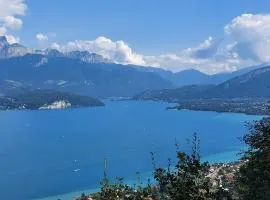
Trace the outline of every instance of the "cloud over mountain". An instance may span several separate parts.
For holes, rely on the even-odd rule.
[[[159,67],[175,71],[179,71],[190,68],[194,68],[201,71],[212,74],[222,72],[234,71],[243,67],[270,61],[270,14],[242,14],[228,22],[224,27],[224,38],[218,38],[208,37],[196,46],[180,49],[176,52],[170,52],[154,55],[151,52],[143,54],[136,51],[133,46],[122,40],[114,41],[108,37],[100,36],[95,39],[83,40],[75,40],[62,44],[55,42],[50,47],[64,52],[77,50],[80,51],[87,51],[99,54],[105,58],[116,63],[123,64],[132,64],[146,66],[152,66]],[[22,16],[26,15],[27,7],[25,0],[0,0],[0,35],[5,35],[10,43],[14,43],[19,42],[19,38],[10,34],[10,30],[17,30],[21,28],[23,24]],[[56,37],[49,34],[38,33],[35,38],[40,42],[44,42]]]
[[[62,51],[66,51],[79,50],[88,51],[99,54],[108,59],[117,63],[126,64],[133,64],[147,66],[152,66],[164,68],[174,71],[179,71],[190,68],[194,68],[204,72],[212,74],[220,72],[234,71],[243,67],[270,61],[270,14],[243,14],[231,20],[228,24],[224,26],[224,32],[225,34],[223,39],[216,39],[209,37],[196,46],[184,49],[177,52],[167,53],[159,55],[145,55],[138,53],[132,49],[128,43],[124,41],[114,41],[106,37],[99,37],[94,40],[79,40],[71,41],[65,44],[54,43],[52,47]]]
[[[146,64],[143,58],[143,55],[137,53],[133,51],[129,45],[125,42],[121,40],[119,41],[113,41],[110,39],[103,36],[99,37],[94,40],[77,40],[68,42],[67,44],[61,45],[57,43],[52,43],[52,48],[65,52],[68,51],[72,51],[76,50],[83,51],[87,51],[91,52],[96,53],[103,56],[103,57],[113,61],[117,63],[125,64],[129,64],[144,65]]]

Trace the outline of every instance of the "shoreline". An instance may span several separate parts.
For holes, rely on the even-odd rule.
[[[242,147],[238,150],[240,151],[234,150],[226,152],[217,153],[202,157],[202,161],[208,161],[211,165],[223,163],[221,164],[227,164],[239,161],[240,156],[238,155],[244,147]],[[97,192],[101,189],[99,188],[89,188],[87,189],[74,191],[62,194],[58,194],[58,195],[44,197],[32,199],[30,200],[71,200],[75,199],[81,195],[83,193],[88,194]],[[152,176],[152,172],[147,172],[142,174],[142,179],[146,181],[150,178],[152,183],[154,180]],[[132,185],[136,184],[137,180],[128,180],[124,181],[127,184]]]
[[[269,116],[265,114],[253,113],[243,112],[239,112],[223,111],[209,110],[197,109],[183,108],[179,108],[176,106],[169,107],[171,106],[165,108],[168,110],[184,111],[204,112],[214,112],[220,114],[228,114],[226,113],[235,114],[243,114],[249,116],[258,116],[267,117]]]

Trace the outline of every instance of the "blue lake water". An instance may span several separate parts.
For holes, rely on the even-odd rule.
[[[259,116],[254,116],[242,114],[207,112],[166,110],[167,103],[120,101],[107,101],[105,107],[48,111],[14,111],[0,112],[0,189],[1,199],[18,199],[22,200],[39,198],[93,188],[97,188],[103,175],[103,168],[104,156],[108,161],[108,172],[110,177],[122,176],[129,180],[135,180],[137,170],[143,175],[152,171],[150,152],[154,152],[158,166],[165,166],[169,157],[173,158],[175,154],[174,144],[176,139],[180,144],[180,149],[186,151],[190,148],[186,140],[191,137],[194,132],[198,132],[201,142],[201,153],[204,159],[213,162],[223,161],[228,162],[237,159],[237,152],[245,146],[237,139],[246,133],[245,122],[263,118]]]

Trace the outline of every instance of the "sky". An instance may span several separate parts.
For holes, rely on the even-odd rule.
[[[158,67],[175,71],[180,71],[185,69],[192,68],[211,74],[232,71],[253,65],[270,62],[270,4],[269,0],[157,0],[45,0],[0,0],[0,35],[6,35],[10,43],[18,42],[32,49],[54,48],[60,51],[85,50],[99,54],[116,63]]]

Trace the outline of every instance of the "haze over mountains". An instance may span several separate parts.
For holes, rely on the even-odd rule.
[[[81,95],[100,98],[111,97],[131,97],[139,93],[143,96],[156,96],[156,93],[160,94],[173,95],[169,98],[174,98],[178,95],[188,98],[192,97],[197,98],[202,91],[211,89],[213,91],[207,95],[210,97],[218,96],[227,97],[235,97],[250,94],[245,90],[255,90],[257,83],[264,84],[267,90],[269,84],[265,84],[268,74],[267,70],[261,71],[263,73],[255,72],[263,75],[255,80],[253,75],[248,75],[249,79],[244,87],[240,82],[244,80],[241,76],[247,73],[253,73],[253,70],[259,69],[263,66],[256,66],[243,69],[236,72],[210,75],[191,69],[175,73],[160,68],[146,67],[131,65],[123,65],[114,63],[107,59],[97,54],[84,51],[60,52],[54,49],[38,50],[31,50],[19,44],[9,44],[5,37],[0,37],[0,90],[1,96],[20,93],[23,93],[26,88],[30,89],[53,90],[63,92],[70,92]],[[230,93],[226,88],[229,85],[232,88]],[[258,96],[256,92],[252,93],[254,97]],[[265,96],[264,91],[260,95]],[[236,91],[243,90],[239,93]],[[239,76],[239,78],[231,79]],[[248,86],[253,83],[253,86]],[[257,79],[261,82],[256,81]],[[141,92],[148,91],[145,93]]]

